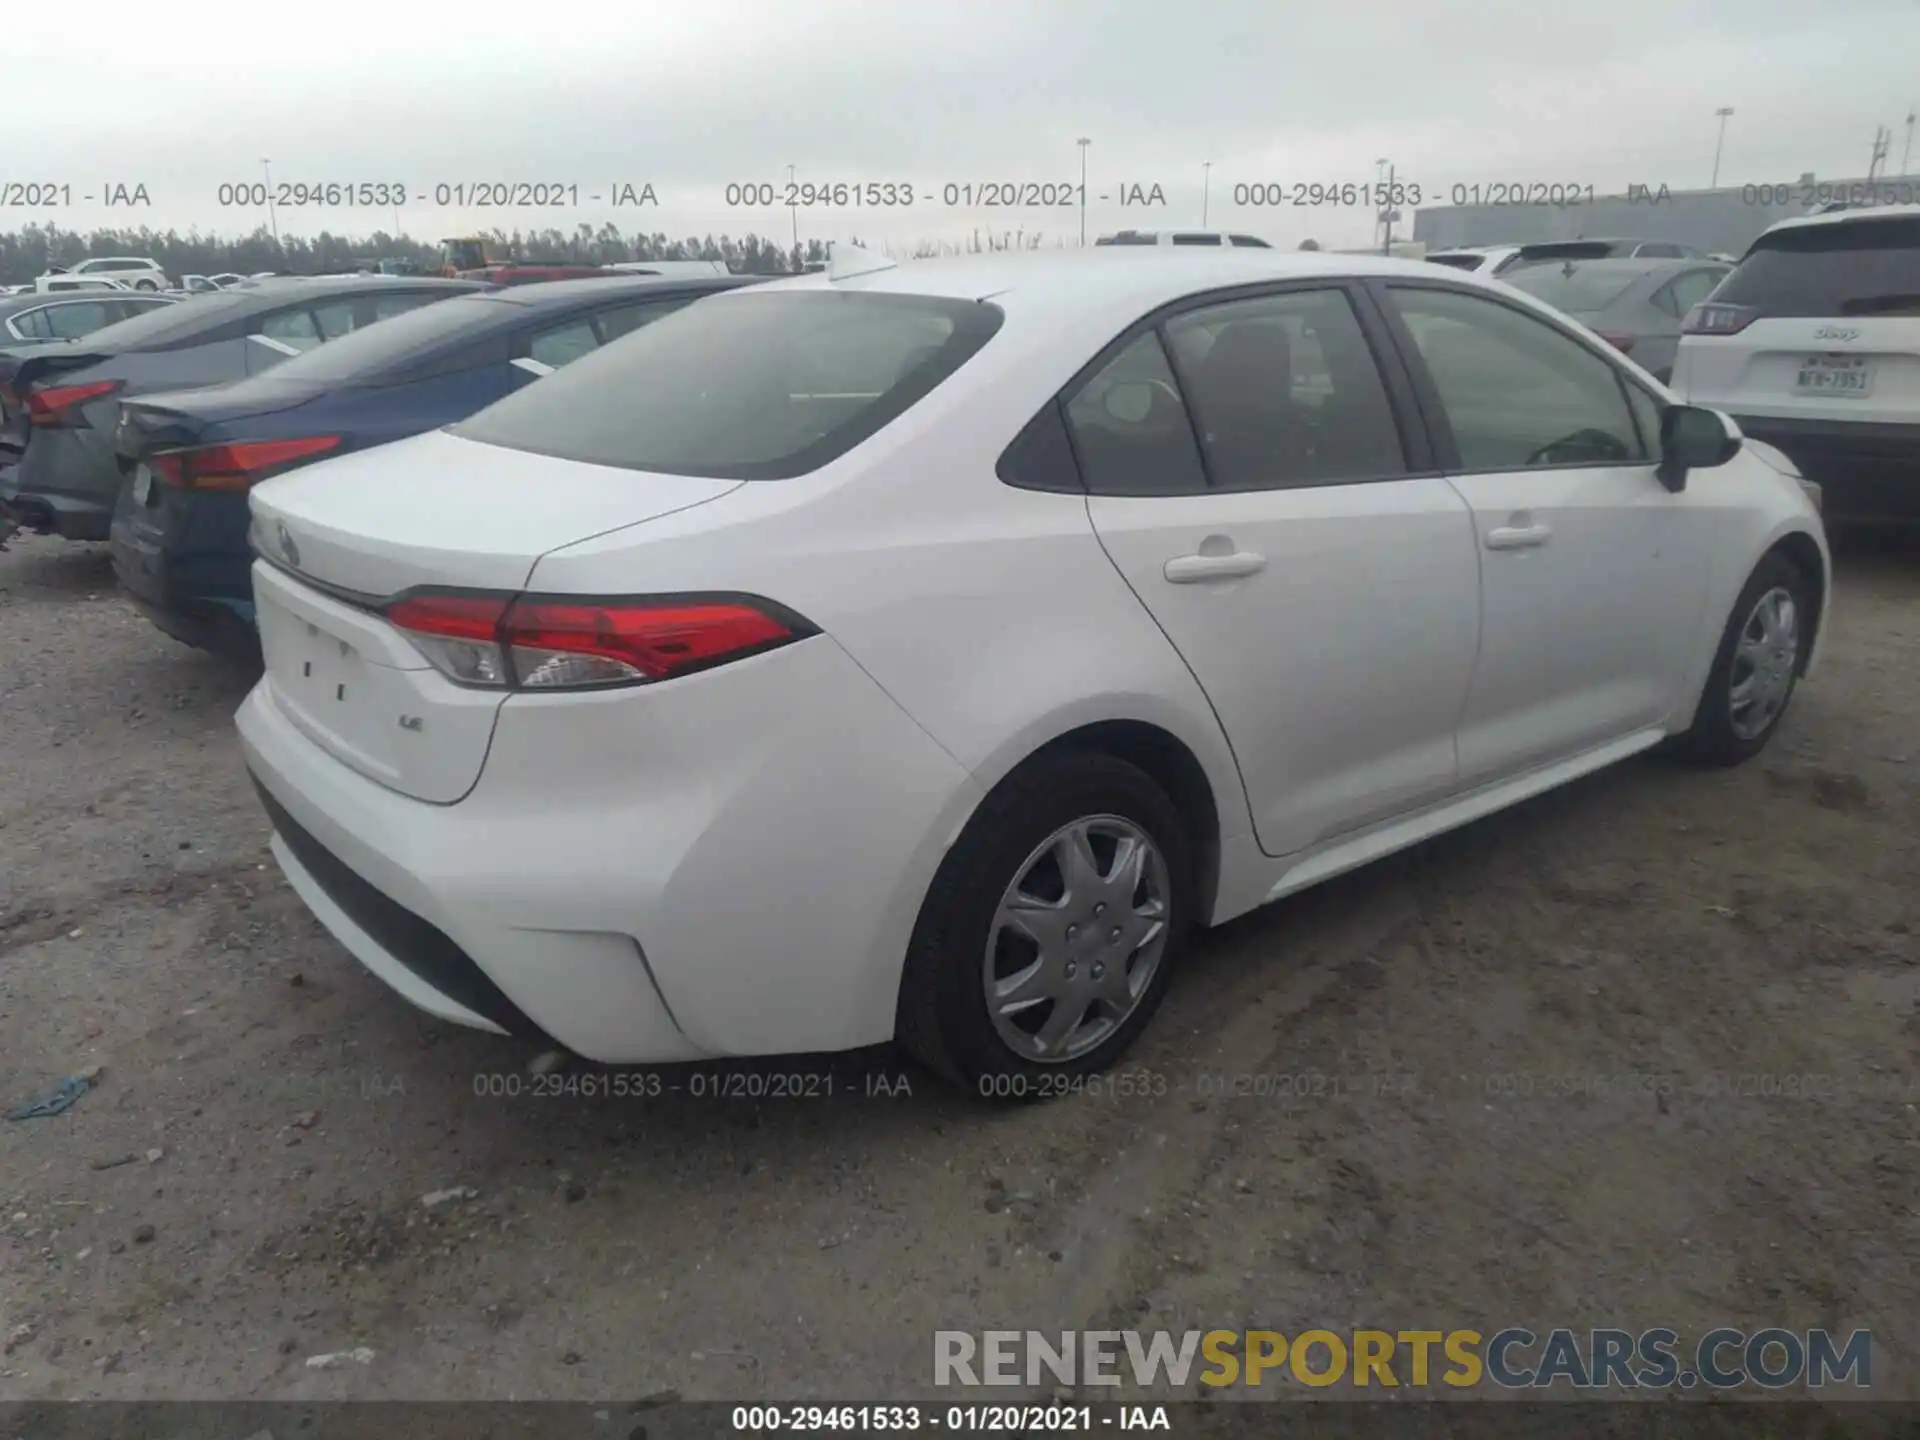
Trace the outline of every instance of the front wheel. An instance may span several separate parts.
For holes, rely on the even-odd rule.
[[[1125,1052],[1159,1006],[1194,911],[1191,842],[1179,811],[1159,785],[1136,766],[1103,752],[1072,751],[1040,758],[1012,774],[987,798],[944,861],[927,895],[907,958],[899,1005],[898,1038],[921,1061],[982,1094],[1015,1100],[1057,1093],[1062,1079],[1106,1069]]]
[[[1708,764],[1731,765],[1747,761],[1767,746],[1785,713],[1812,643],[1813,598],[1810,583],[1800,570],[1779,554],[1769,554],[1757,566],[1733,607],[1686,742],[1695,757]]]
[[[160,288],[157,282],[147,279],[144,279],[134,282],[134,288],[138,290],[151,292],[156,291]]]

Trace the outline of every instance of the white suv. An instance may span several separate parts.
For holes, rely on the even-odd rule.
[[[1849,210],[1782,221],[1757,239],[1732,274],[1685,318],[1671,385],[1686,401],[1730,412],[1746,435],[1782,450],[1808,479],[1820,485],[1828,518],[1871,523],[1920,524],[1920,204]]]
[[[157,261],[149,257],[90,257],[67,267],[64,273],[71,276],[114,279],[132,289],[147,291],[161,291],[171,288],[171,282]]]

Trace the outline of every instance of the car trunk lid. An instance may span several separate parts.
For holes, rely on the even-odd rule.
[[[252,493],[256,604],[267,682],[279,707],[313,742],[356,771],[394,790],[437,804],[461,800],[480,775],[504,690],[464,688],[443,676],[379,610],[406,590],[446,588],[519,594],[542,554],[581,540],[718,499],[744,482],[648,474],[562,461],[433,433],[312,466],[261,485]]]

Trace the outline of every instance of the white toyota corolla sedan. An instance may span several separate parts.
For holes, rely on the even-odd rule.
[[[253,493],[256,597],[267,671],[238,715],[245,750],[289,881],[343,945],[410,1002],[453,1022],[530,1037],[609,1063],[842,1050],[895,1038],[939,1070],[990,1092],[1111,1064],[1146,1025],[1179,963],[1183,936],[1676,737],[1708,762],[1744,761],[1765,746],[1815,658],[1831,572],[1819,514],[1789,463],[1712,411],[1687,408],[1598,338],[1509,289],[1420,262],[1246,249],[1208,255],[1116,249],[901,263],[844,251],[829,272],[712,297],[665,316],[452,428],[271,479]]]

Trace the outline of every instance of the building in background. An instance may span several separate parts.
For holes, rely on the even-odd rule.
[[[1873,196],[1879,203],[1920,203],[1920,176],[1819,180],[1811,172],[1792,182],[1682,191],[1636,187],[1627,194],[1599,197],[1577,205],[1465,205],[1420,208],[1414,214],[1414,238],[1431,250],[1589,238],[1630,238],[1676,242],[1739,258],[1757,236],[1779,221],[1804,215],[1831,201]]]

